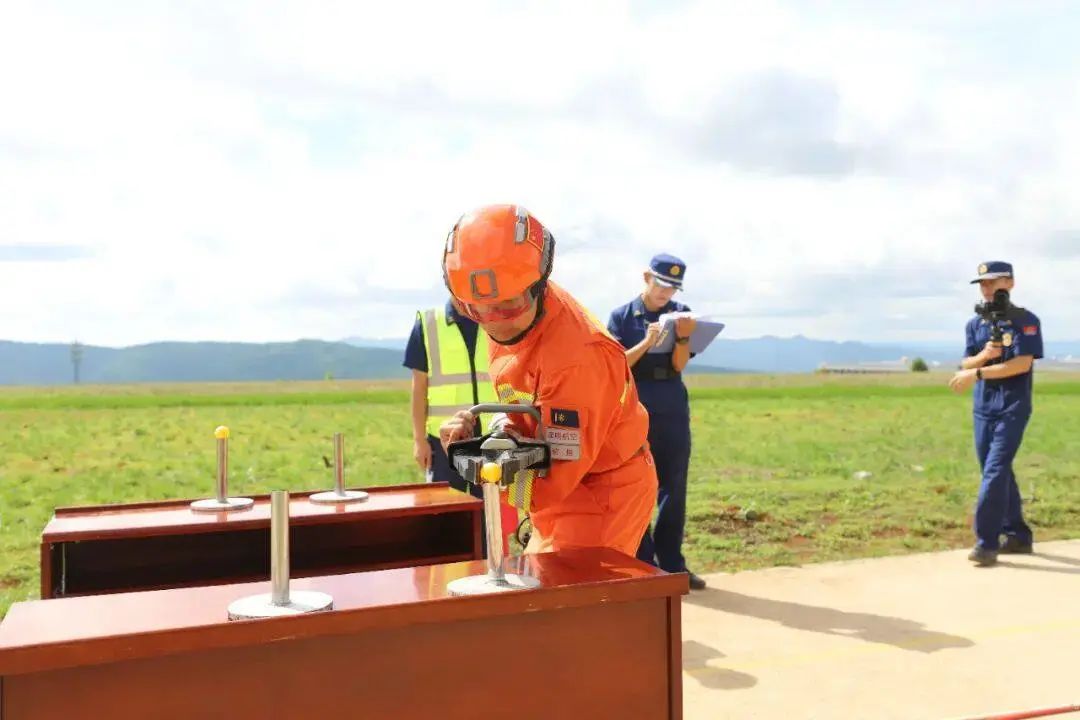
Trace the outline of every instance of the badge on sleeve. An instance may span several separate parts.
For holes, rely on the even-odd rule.
[[[1023,334],[1027,336],[1034,336],[1038,334],[1038,325],[1028,325],[1023,327]]]
[[[579,411],[561,408],[551,408],[550,413],[550,421],[545,430],[545,440],[550,446],[552,460],[578,460],[581,456],[581,420]]]
[[[552,408],[550,412],[550,424],[570,428],[580,428],[580,423],[579,413],[575,410]]]

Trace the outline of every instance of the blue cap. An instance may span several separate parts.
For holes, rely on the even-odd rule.
[[[1013,278],[1013,266],[1009,263],[1001,261],[991,261],[980,264],[977,270],[978,276],[970,284],[976,284],[983,280],[988,280],[1000,278]]]
[[[649,270],[657,283],[663,286],[681,289],[686,270],[686,264],[677,257],[667,254],[658,254],[650,260]]]

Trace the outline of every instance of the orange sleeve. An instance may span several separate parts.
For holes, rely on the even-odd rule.
[[[542,378],[535,403],[542,413],[546,438],[552,449],[552,461],[546,477],[535,479],[531,509],[538,512],[556,505],[570,494],[593,467],[602,447],[610,435],[611,427],[619,419],[625,385],[624,368],[613,361],[625,362],[621,352],[616,359],[599,347],[582,364]]]

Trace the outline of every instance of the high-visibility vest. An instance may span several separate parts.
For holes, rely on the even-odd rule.
[[[453,323],[449,322],[444,307],[418,313],[423,330],[428,368],[427,419],[427,432],[437,438],[441,424],[460,410],[467,410],[480,403],[497,403],[497,397],[488,373],[488,337],[479,327],[476,339],[475,358],[471,357],[460,329]]]

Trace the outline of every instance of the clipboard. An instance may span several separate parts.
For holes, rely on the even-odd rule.
[[[675,346],[675,322],[680,318],[690,317],[697,321],[694,332],[690,335],[690,353],[699,354],[705,350],[724,328],[725,324],[717,320],[711,315],[699,315],[688,312],[675,312],[662,314],[658,320],[662,325],[658,342],[646,353],[668,353],[673,351]]]

